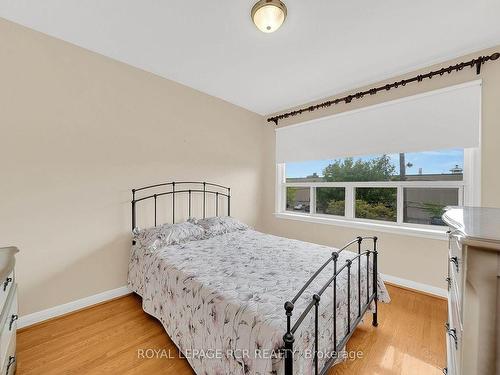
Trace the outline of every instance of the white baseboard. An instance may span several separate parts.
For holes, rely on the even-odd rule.
[[[131,293],[127,286],[117,288],[93,295],[77,300],[34,313],[26,315],[20,317],[17,323],[18,329],[25,327],[59,316],[109,300],[126,295]]]
[[[422,292],[443,298],[447,298],[447,290],[440,288],[421,283],[384,274],[381,274],[383,280],[396,285]]]

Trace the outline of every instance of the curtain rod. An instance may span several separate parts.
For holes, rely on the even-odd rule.
[[[392,83],[375,87],[339,98],[327,101],[314,105],[274,116],[267,119],[268,122],[274,122],[277,127],[280,120],[299,115],[305,112],[312,112],[316,110],[329,107],[344,102],[348,104],[354,99],[360,99],[367,95],[374,95],[381,91],[387,91],[400,86],[404,86],[409,83],[417,82],[421,82],[425,79],[430,79],[434,76],[438,75],[441,76],[445,73],[449,74],[460,71],[466,67],[476,67],[476,74],[480,74],[482,65],[491,60],[492,61],[497,60],[500,56],[500,52],[496,52],[488,56],[480,56],[474,59],[429,72],[430,73],[418,75]]]

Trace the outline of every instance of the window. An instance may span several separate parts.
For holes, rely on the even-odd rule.
[[[440,217],[446,205],[480,205],[481,80],[469,82],[314,119],[276,129],[276,159],[277,167],[276,212],[278,217],[367,229],[444,239],[445,226]],[[287,188],[302,188],[305,195],[309,192],[309,200],[294,201],[286,197]]]
[[[368,187],[363,187],[359,188],[355,188],[355,217],[358,218],[396,222],[397,214],[397,188],[385,187],[386,188]]]
[[[279,164],[282,188],[277,191],[286,192],[286,202],[278,204],[279,212],[286,212],[322,218],[341,219],[370,223],[379,223],[399,226],[437,228],[444,226],[441,216],[446,206],[464,204],[464,195],[468,192],[464,176],[464,166],[468,165],[464,149],[450,149],[426,152],[418,152],[351,157],[330,160],[299,162]]]
[[[307,187],[287,187],[286,192],[286,206],[287,210],[300,211],[310,213],[310,192],[311,188]]]
[[[322,214],[326,214],[340,216],[345,216],[345,188],[341,187],[316,187],[316,212]]]
[[[446,225],[440,218],[444,212],[443,208],[448,205],[458,205],[460,192],[459,188],[404,188],[404,205],[403,209],[404,214],[403,221],[406,223],[410,223],[436,225]]]

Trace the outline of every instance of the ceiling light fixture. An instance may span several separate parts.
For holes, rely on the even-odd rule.
[[[258,29],[265,33],[271,33],[277,30],[282,25],[286,18],[287,14],[287,9],[285,5],[282,1],[278,0],[259,0],[253,7],[251,12],[251,16],[254,23]]]

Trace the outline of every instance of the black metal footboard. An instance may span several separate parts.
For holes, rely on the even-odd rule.
[[[332,255],[314,274],[291,301],[287,301],[284,306],[287,318],[287,330],[283,338],[285,345],[284,349],[285,375],[293,375],[294,343],[294,335],[310,311],[314,308],[315,319],[314,338],[314,374],[325,374],[338,358],[341,350],[342,350],[373,301],[374,305],[372,326],[378,326],[377,317],[378,302],[377,287],[377,237],[358,237],[339,250],[332,253]],[[334,351],[321,370],[319,369],[318,356],[319,328],[319,308],[322,295],[331,284],[333,284],[333,333]],[[317,276],[333,261],[333,275],[315,295],[292,327],[292,313],[296,302]],[[347,332],[337,332],[337,277],[343,272],[347,272]],[[357,282],[358,302],[356,307],[358,312],[357,318],[351,321],[351,270],[353,266],[357,266],[358,275]],[[367,277],[366,288],[366,301],[361,302],[361,260],[364,255],[367,259],[366,266]],[[357,255],[339,266],[338,259],[341,252],[357,242]],[[373,240],[373,250],[362,251],[363,240]],[[372,275],[371,286],[369,274],[371,254],[373,255],[372,266]]]

